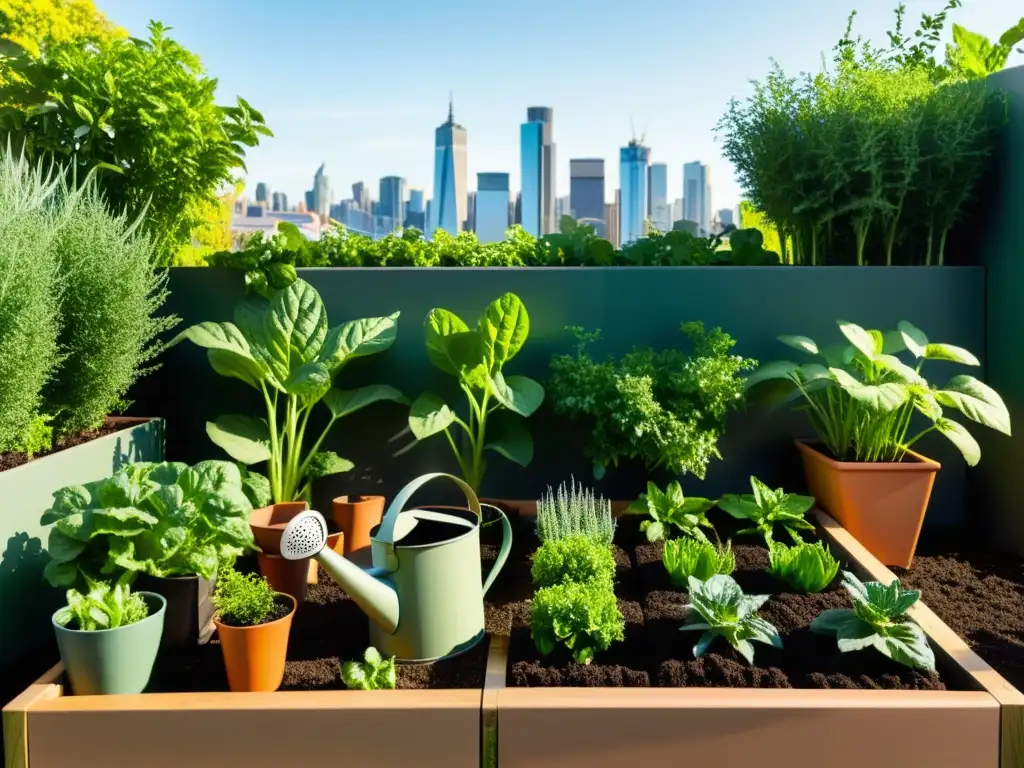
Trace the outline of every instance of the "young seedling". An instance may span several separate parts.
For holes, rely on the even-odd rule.
[[[371,646],[366,649],[362,662],[356,661],[350,661],[344,662],[341,668],[341,677],[347,688],[357,690],[390,690],[396,687],[395,657],[384,660],[377,649]]]
[[[640,527],[650,542],[662,540],[671,535],[669,526],[673,526],[684,534],[704,541],[708,540],[701,527],[714,528],[705,515],[715,505],[715,501],[699,497],[684,497],[679,481],[672,481],[663,493],[653,482],[648,482],[646,494],[642,494],[626,511],[627,514],[649,515],[651,519],[642,522]]]
[[[740,495],[727,494],[717,501],[717,506],[735,518],[752,522],[754,526],[740,530],[738,534],[761,534],[769,546],[773,540],[773,532],[776,525],[783,527],[796,543],[802,543],[802,539],[796,530],[814,530],[814,526],[805,520],[805,516],[814,504],[814,497],[786,493],[782,488],[772,490],[753,475],[750,479],[753,493]]]
[[[769,557],[770,565],[768,571],[771,575],[787,584],[796,591],[802,593],[821,592],[830,585],[839,570],[839,562],[821,542],[798,544],[792,547],[773,542],[769,547]]]
[[[716,575],[704,582],[692,577],[688,579],[690,603],[687,607],[688,611],[699,616],[704,621],[689,623],[681,627],[681,631],[692,631],[703,630],[703,634],[693,649],[695,658],[700,658],[717,635],[722,637],[752,665],[754,657],[754,647],[751,641],[757,641],[782,649],[782,642],[777,630],[772,624],[756,615],[757,610],[769,599],[770,595],[759,595],[747,596],[731,576]]]
[[[727,542],[725,547],[697,539],[684,537],[665,541],[663,553],[663,563],[673,584],[684,589],[688,587],[690,576],[704,582],[717,574],[730,575],[735,567],[735,559],[731,549],[731,543]]]
[[[112,585],[106,582],[95,582],[88,579],[89,590],[85,595],[74,589],[66,591],[67,605],[57,612],[55,619],[59,625],[65,627],[74,622],[76,630],[91,631],[113,629],[131,624],[149,616],[149,610],[141,594],[132,593],[126,579],[122,578]]]

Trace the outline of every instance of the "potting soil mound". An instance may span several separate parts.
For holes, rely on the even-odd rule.
[[[956,529],[923,535],[910,570],[892,568],[906,586],[921,590],[923,601],[975,651],[1018,689],[1024,690],[1024,559],[1013,554],[996,551],[989,545],[976,539],[969,531]]]
[[[704,657],[695,660],[691,651],[701,632],[681,632],[687,600],[685,592],[672,584],[661,560],[663,543],[648,543],[639,531],[639,519],[631,517],[620,520],[615,538],[615,553],[618,566],[615,589],[626,624],[625,640],[598,654],[589,666],[575,662],[567,651],[561,648],[544,658],[536,649],[530,635],[529,551],[539,543],[527,525],[520,524],[517,537],[520,544],[506,576],[519,582],[511,587],[503,577],[494,610],[507,610],[511,623],[508,686],[721,687],[937,690],[954,687],[942,674],[914,670],[892,661],[871,648],[860,652],[839,653],[835,638],[813,634],[808,630],[812,619],[826,609],[852,607],[838,577],[822,594],[796,595],[766,573],[768,552],[758,538],[744,536],[732,541],[737,566],[733,576],[747,594],[772,594],[759,613],[780,631],[783,650],[755,642],[755,663],[751,666],[722,639],[717,637]],[[738,528],[730,517],[713,513],[711,517],[723,540]],[[522,543],[532,540],[532,547]]]

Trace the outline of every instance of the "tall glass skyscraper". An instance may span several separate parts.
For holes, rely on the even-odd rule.
[[[329,184],[329,180],[326,174],[326,166],[323,162],[314,175],[314,180],[313,189],[308,192],[306,196],[307,204],[309,211],[325,217],[329,214],[332,193]]]
[[[627,146],[620,149],[620,178],[621,200],[619,212],[620,240],[620,247],[639,239],[646,234],[648,164],[651,150],[634,139]]]
[[[395,176],[381,177],[379,184],[380,200],[377,212],[379,216],[393,221],[392,228],[402,226],[406,217],[405,205],[406,189],[406,182],[404,178]]]
[[[605,160],[600,158],[570,159],[570,208],[575,219],[595,227],[602,237],[605,232]]]
[[[670,231],[672,226],[671,211],[668,201],[667,166],[662,163],[649,165],[648,192],[648,215],[657,229],[662,232]]]
[[[509,173],[478,173],[476,201],[475,230],[478,240],[483,243],[498,242],[505,239],[505,233],[509,226]]]
[[[255,196],[256,201],[265,203],[269,205],[271,202],[271,191],[267,184],[261,182],[256,185]]]
[[[435,130],[435,157],[434,188],[431,208],[430,235],[438,228],[454,234],[460,231],[467,216],[467,130],[454,122],[453,105],[450,100],[448,120]]]
[[[553,109],[546,107],[529,107],[527,111],[527,122],[521,125],[522,215],[522,225],[527,232],[535,236],[557,231],[556,210],[555,147],[553,141]]]
[[[424,213],[424,194],[423,190],[415,189],[410,189],[409,192],[407,213]]]
[[[710,233],[711,219],[711,208],[709,170],[707,165],[699,162],[693,162],[683,165],[683,184],[684,218],[698,224],[698,234],[705,236]]]

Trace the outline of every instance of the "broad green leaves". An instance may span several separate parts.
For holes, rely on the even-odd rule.
[[[387,690],[396,688],[396,673],[394,656],[385,661],[375,647],[368,647],[364,653],[363,662],[353,661],[347,661],[342,664],[342,679],[347,688],[357,690]]]
[[[763,536],[768,546],[772,545],[774,527],[778,525],[784,528],[796,543],[803,542],[797,530],[813,530],[813,526],[804,517],[814,504],[813,497],[785,493],[782,488],[772,490],[756,477],[750,476],[752,493],[743,495],[725,494],[717,502],[718,507],[736,519],[749,520],[755,526],[741,530],[740,534],[758,533]]]
[[[702,497],[685,497],[678,481],[672,481],[663,493],[654,482],[648,482],[646,494],[643,494],[625,510],[627,514],[648,515],[651,519],[643,521],[640,527],[649,541],[653,542],[668,538],[671,534],[671,525],[685,535],[707,542],[707,538],[701,528],[711,528],[712,526],[706,515],[716,502]]]
[[[681,631],[704,631],[693,650],[695,658],[701,658],[715,637],[722,637],[752,665],[755,651],[751,641],[760,642],[781,649],[782,641],[775,627],[757,615],[757,610],[769,599],[769,595],[757,595],[747,596],[731,576],[719,574],[703,581],[691,576],[688,580],[688,592],[691,603],[686,606],[688,613],[688,623],[681,627]],[[704,621],[691,621],[695,615]]]
[[[422,440],[447,429],[456,419],[455,414],[439,396],[433,393],[424,393],[412,403],[408,420],[411,431],[417,440]]]
[[[242,415],[228,415],[219,417],[215,422],[207,422],[206,431],[211,440],[233,458],[247,465],[268,461],[271,457],[269,430],[266,421]]]

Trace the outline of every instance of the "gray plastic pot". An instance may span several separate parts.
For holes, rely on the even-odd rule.
[[[141,621],[113,629],[85,631],[63,627],[56,622],[56,612],[52,619],[61,659],[73,695],[141,694],[148,684],[160,645],[164,624],[166,601],[162,596],[151,592],[140,592],[149,607],[150,615]]]

